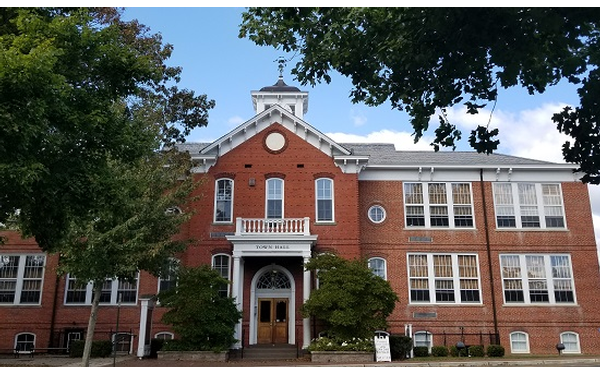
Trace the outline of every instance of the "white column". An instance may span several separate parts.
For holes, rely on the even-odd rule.
[[[305,302],[309,299],[310,295],[310,283],[311,275],[310,271],[309,271],[304,268],[303,279],[303,301]],[[302,348],[305,349],[309,346],[311,340],[310,331],[310,318],[303,318],[303,344]],[[304,257],[303,260],[304,262],[303,267],[310,261],[310,257]]]
[[[149,349],[150,345],[145,344],[150,341],[147,336],[151,332],[149,325],[151,325],[151,321],[148,319],[150,315],[149,313],[154,306],[150,303],[152,301],[152,297],[140,297],[139,299],[141,308],[140,319],[139,333],[138,340],[137,355],[140,359],[150,354]]]
[[[242,294],[240,291],[243,287],[243,283],[241,279],[242,272],[241,271],[241,260],[239,256],[233,255],[233,271],[231,289],[232,297],[235,301],[237,305],[238,310],[242,312],[242,303],[241,299]],[[234,338],[239,341],[234,344],[234,349],[238,349],[242,347],[242,322],[241,320],[236,324],[235,329]]]

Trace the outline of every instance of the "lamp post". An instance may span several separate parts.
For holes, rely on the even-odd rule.
[[[457,342],[456,346],[458,353],[459,358],[461,355],[462,350],[466,348],[466,346],[464,343],[464,327],[461,326],[460,328],[461,332],[461,337],[460,341]]]
[[[119,324],[120,314],[120,310],[122,298],[122,293],[119,293],[118,296],[117,312],[116,325],[116,330],[114,338],[113,357],[113,367],[116,367],[116,357],[118,340]]]
[[[456,346],[458,353],[459,358],[461,355],[461,351],[466,348],[465,343],[461,341],[459,341],[460,342],[457,342]]]

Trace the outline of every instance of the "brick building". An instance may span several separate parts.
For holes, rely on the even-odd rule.
[[[315,286],[314,275],[304,271],[303,264],[318,253],[332,252],[347,258],[366,258],[374,273],[388,280],[400,299],[389,321],[391,333],[412,335],[417,346],[454,345],[458,340],[470,345],[501,343],[509,353],[552,354],[560,341],[566,345],[563,353],[600,354],[600,273],[587,186],[580,182],[573,166],[502,155],[483,155],[472,152],[399,152],[390,144],[339,144],[302,119],[308,108],[308,93],[287,85],[281,79],[275,84],[250,93],[257,115],[210,144],[182,144],[195,162],[194,175],[203,181],[197,192],[203,197],[194,203],[195,214],[181,233],[199,241],[178,257],[183,265],[211,264],[232,282],[227,292],[237,300],[244,317],[235,331],[241,347],[264,343],[284,343],[305,347],[319,332],[313,321],[301,317],[300,308]],[[76,289],[70,277],[56,277],[57,257],[43,254],[33,241],[21,239],[16,232],[6,232],[9,241],[0,248],[0,349],[10,350],[18,343],[31,342],[37,347],[65,347],[86,334],[92,288]],[[157,279],[142,272],[135,283],[109,279],[105,285],[96,330],[96,339],[110,339],[118,330],[120,350],[147,356],[150,337],[173,338],[170,328],[159,321],[164,310],[151,297],[173,280]]]

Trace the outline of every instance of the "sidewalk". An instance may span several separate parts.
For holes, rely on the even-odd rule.
[[[267,361],[235,360],[223,362],[184,361],[149,359],[139,359],[134,356],[116,356],[118,357],[96,358],[90,359],[90,367],[222,367],[297,367],[301,366],[316,367],[520,367],[560,367],[564,366],[575,367],[581,366],[590,367],[600,367],[600,357],[582,356],[571,356],[532,358],[508,358],[488,359],[484,358],[480,360],[470,359],[458,360],[454,357],[447,360],[424,361],[410,360],[406,361],[333,364],[313,363],[306,359],[301,359],[285,361]],[[64,356],[53,356],[39,355],[32,358],[16,358],[10,357],[0,358],[0,367],[81,367],[81,358],[71,358]]]

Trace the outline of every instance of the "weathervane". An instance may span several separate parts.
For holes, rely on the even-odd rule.
[[[282,56],[280,56],[277,60],[273,61],[278,63],[279,77],[279,78],[283,78],[283,70],[286,64],[287,60]]]

